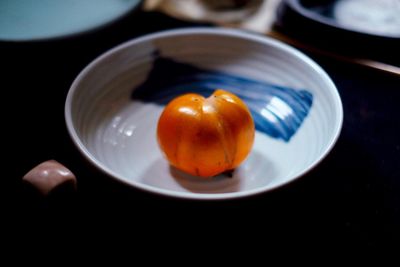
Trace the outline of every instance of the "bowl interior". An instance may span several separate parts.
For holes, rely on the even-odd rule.
[[[69,132],[82,153],[99,168],[114,177],[130,185],[153,192],[171,196],[199,199],[215,199],[239,197],[267,191],[296,179],[318,163],[332,147],[338,137],[342,122],[342,108],[339,95],[333,83],[324,71],[311,60],[296,50],[274,40],[237,31],[198,28],[169,31],[150,35],[126,43],[104,54],[87,67],[74,82],[68,95],[66,105],[66,119]],[[221,175],[207,180],[185,174],[169,166],[158,147],[156,137],[157,122],[165,104],[173,97],[187,91],[194,91],[206,94],[219,87],[232,91],[242,97],[252,110],[257,127],[254,147],[248,158],[234,172],[232,177]]]

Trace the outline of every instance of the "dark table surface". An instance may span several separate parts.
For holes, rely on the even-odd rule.
[[[137,11],[118,22],[97,31],[67,39],[32,43],[0,43],[0,65],[2,69],[3,119],[3,166],[5,170],[1,188],[4,207],[3,211],[11,215],[7,221],[29,231],[36,231],[38,226],[54,227],[62,222],[84,231],[93,231],[93,225],[100,225],[104,229],[125,229],[134,233],[138,230],[160,234],[180,232],[181,227],[190,227],[189,237],[207,241],[208,235],[233,239],[237,236],[252,236],[258,239],[300,245],[305,241],[316,244],[346,247],[379,247],[400,241],[400,105],[400,78],[373,70],[346,64],[310,54],[327,72],[336,84],[343,101],[344,111],[344,123],[340,138],[331,153],[311,172],[294,182],[275,191],[243,199],[213,202],[202,202],[174,199],[146,193],[119,183],[96,170],[86,162],[71,141],[64,122],[64,104],[66,95],[73,80],[86,65],[103,52],[124,41],[143,34],[170,28],[196,26],[155,13],[144,13]],[[48,159],[54,159],[62,163],[74,172],[78,179],[78,191],[74,194],[63,194],[42,199],[29,194],[21,185],[21,177],[34,166]]]

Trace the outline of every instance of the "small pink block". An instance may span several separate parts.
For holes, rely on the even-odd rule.
[[[38,165],[28,172],[22,179],[30,184],[40,191],[44,195],[46,195],[55,188],[65,183],[71,183],[75,189],[76,187],[76,178],[74,174],[68,169],[64,166],[58,162],[54,160],[50,160],[42,163]]]

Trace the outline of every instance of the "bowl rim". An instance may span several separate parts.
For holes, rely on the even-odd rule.
[[[330,152],[339,138],[343,123],[343,108],[341,99],[338,91],[335,85],[327,73],[313,60],[298,50],[280,41],[269,37],[235,29],[218,28],[208,27],[191,27],[187,28],[168,30],[149,34],[127,41],[107,51],[100,55],[85,67],[78,75],[73,82],[68,92],[65,103],[64,113],[67,130],[73,142],[84,157],[99,170],[111,177],[130,186],[141,190],[159,195],[184,199],[201,200],[219,200],[234,199],[252,196],[274,190],[292,182],[303,176],[317,166]],[[89,72],[106,59],[114,54],[131,46],[156,39],[161,38],[188,35],[188,34],[205,35],[214,35],[240,38],[259,43],[271,46],[299,59],[319,74],[320,78],[329,84],[329,89],[332,93],[337,120],[333,128],[333,134],[331,139],[319,156],[306,168],[295,175],[289,180],[270,187],[262,187],[244,191],[223,193],[203,193],[179,192],[155,187],[134,181],[128,179],[105,166],[92,155],[83,143],[74,127],[72,116],[72,112],[73,98],[79,87],[80,83]]]

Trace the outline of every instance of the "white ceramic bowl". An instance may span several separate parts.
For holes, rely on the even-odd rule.
[[[65,113],[68,131],[78,148],[88,160],[105,173],[127,184],[151,192],[176,197],[195,199],[224,199],[242,197],[265,192],[283,185],[303,175],[321,161],[332,148],[340,133],[343,117],[342,104],[335,85],[321,67],[302,53],[280,42],[269,38],[235,30],[207,28],[190,28],[167,31],[148,35],[125,43],[103,54],[83,70],[72,84],[66,100]],[[156,126],[165,101],[187,90],[208,92],[213,87],[222,87],[240,95],[252,110],[257,126],[254,148],[247,159],[234,172],[231,178],[221,175],[207,180],[185,174],[172,168],[163,157],[156,140]]]

